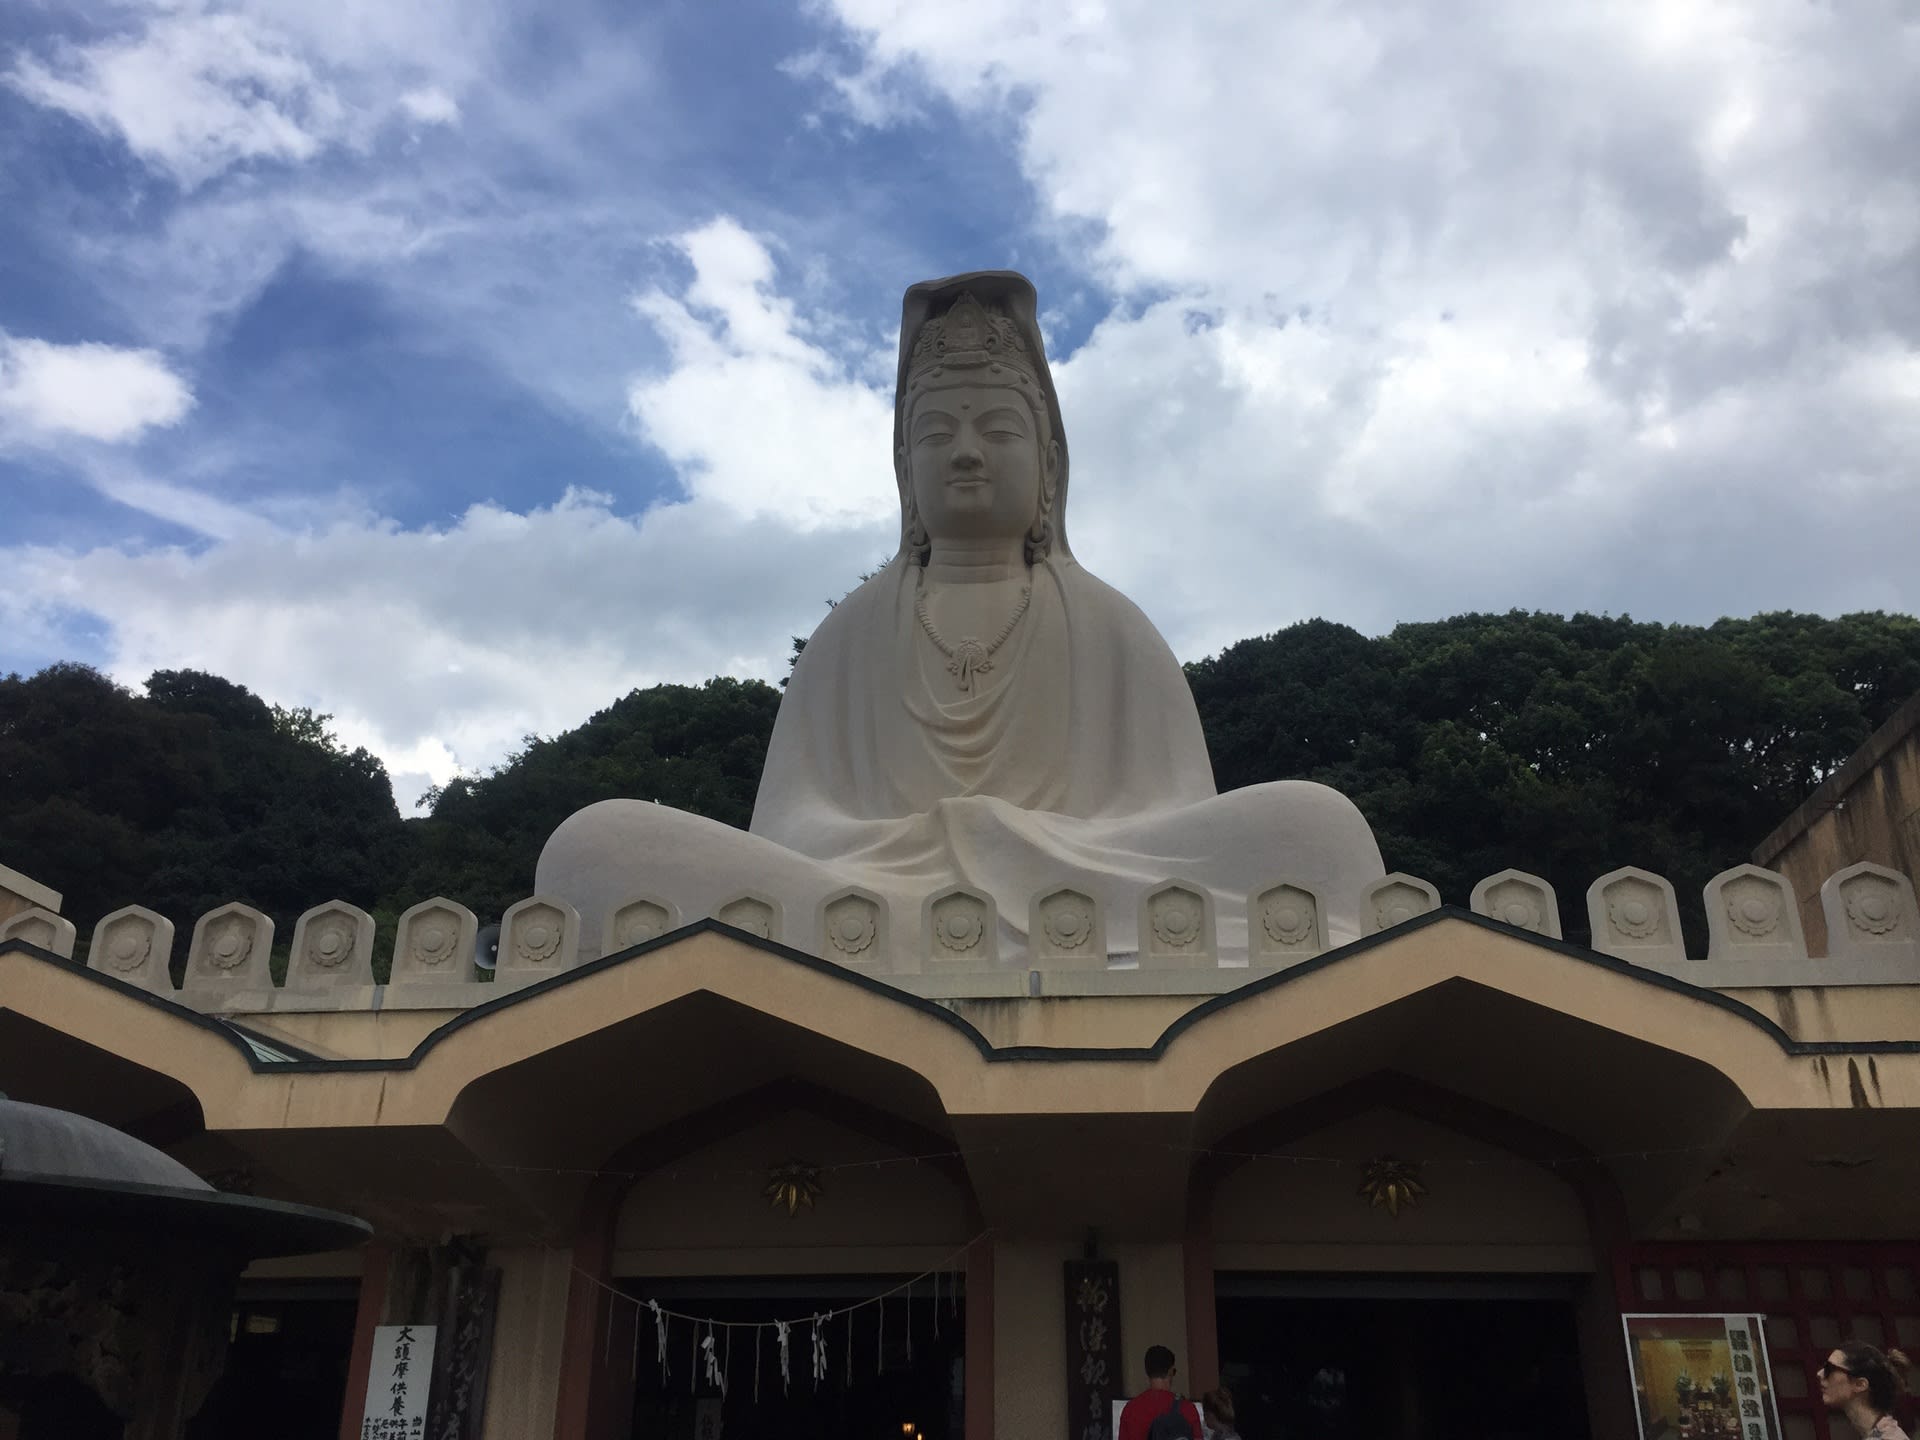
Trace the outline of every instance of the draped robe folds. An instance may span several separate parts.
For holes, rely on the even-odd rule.
[[[1245,952],[1248,896],[1285,879],[1320,892],[1333,940],[1357,935],[1360,891],[1384,872],[1367,822],[1338,792],[1305,782],[1279,782],[1217,795],[1196,709],[1183,673],[1159,633],[1131,602],[1062,554],[1035,563],[1029,608],[966,694],[915,612],[920,570],[900,556],[835,608],[806,646],[779,711],[749,834],[646,802],[610,801],[583,810],[556,831],[540,861],[538,889],[574,902],[590,939],[611,907],[644,892],[671,899],[690,920],[750,891],[782,903],[787,938],[806,944],[818,903],[851,884],[889,901],[895,954],[910,953],[926,899],[957,884],[993,897],[1005,945],[1023,945],[1033,896],[1068,885],[1099,900],[1113,958],[1136,954],[1136,907],[1149,890],[1176,878],[1212,892],[1221,953]]]

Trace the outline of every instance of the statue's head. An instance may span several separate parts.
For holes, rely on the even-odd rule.
[[[931,534],[1011,536],[1024,530],[1029,563],[1054,553],[1069,555],[1063,523],[1068,464],[1064,431],[1037,324],[1035,289],[1025,277],[1013,272],[990,270],[915,285],[905,293],[895,413],[895,457],[902,512],[902,551],[913,563],[925,563]],[[965,482],[965,468],[977,464],[984,478],[978,485]]]

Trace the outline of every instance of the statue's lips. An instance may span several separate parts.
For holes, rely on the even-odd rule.
[[[989,478],[983,476],[968,475],[949,478],[945,483],[949,488],[979,488],[990,484]]]

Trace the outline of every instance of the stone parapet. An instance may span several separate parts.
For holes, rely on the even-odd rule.
[[[32,909],[36,909],[58,916],[63,898],[61,893],[7,866],[0,864],[0,923]]]
[[[810,915],[796,916],[765,897],[742,893],[707,916],[685,912],[671,896],[639,892],[603,916],[607,946],[582,944],[580,916],[564,901],[536,894],[510,906],[499,927],[498,970],[484,979],[475,951],[488,942],[471,910],[443,896],[423,901],[401,916],[388,956],[388,983],[375,984],[372,917],[342,900],[325,901],[298,918],[284,984],[274,982],[267,958],[274,932],[271,918],[239,902],[219,906],[194,922],[184,985],[176,991],[165,968],[174,928],[168,918],[132,905],[103,918],[94,929],[87,965],[211,1015],[464,1009],[599,960],[638,952],[699,923],[715,923],[807,953],[929,999],[1216,994],[1336,952],[1325,931],[1329,898],[1285,875],[1247,895],[1218,894],[1184,876],[1139,886],[1132,905],[1143,942],[1137,952],[1109,952],[1104,907],[1092,896],[1056,885],[1037,889],[1019,927],[984,895],[952,886],[927,896],[909,910],[867,889],[843,888],[821,896]],[[1828,954],[1809,954],[1791,887],[1778,873],[1746,864],[1716,875],[1703,889],[1708,950],[1698,957],[1686,951],[1681,899],[1663,876],[1626,866],[1597,878],[1585,893],[1592,951],[1709,989],[1920,984],[1920,915],[1911,881],[1898,871],[1863,862],[1834,874],[1821,889],[1831,943]],[[1559,902],[1549,882],[1519,870],[1503,870],[1473,886],[1468,908],[1492,921],[1561,944]],[[1430,916],[1446,903],[1429,881],[1394,872],[1355,896],[1369,940]],[[71,923],[38,908],[0,926],[0,944],[13,937],[65,957],[74,945]]]

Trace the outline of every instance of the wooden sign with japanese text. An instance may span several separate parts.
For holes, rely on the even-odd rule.
[[[1069,1434],[1076,1440],[1111,1440],[1112,1403],[1121,1394],[1122,1378],[1118,1264],[1111,1261],[1072,1261],[1065,1264],[1067,1387]]]

